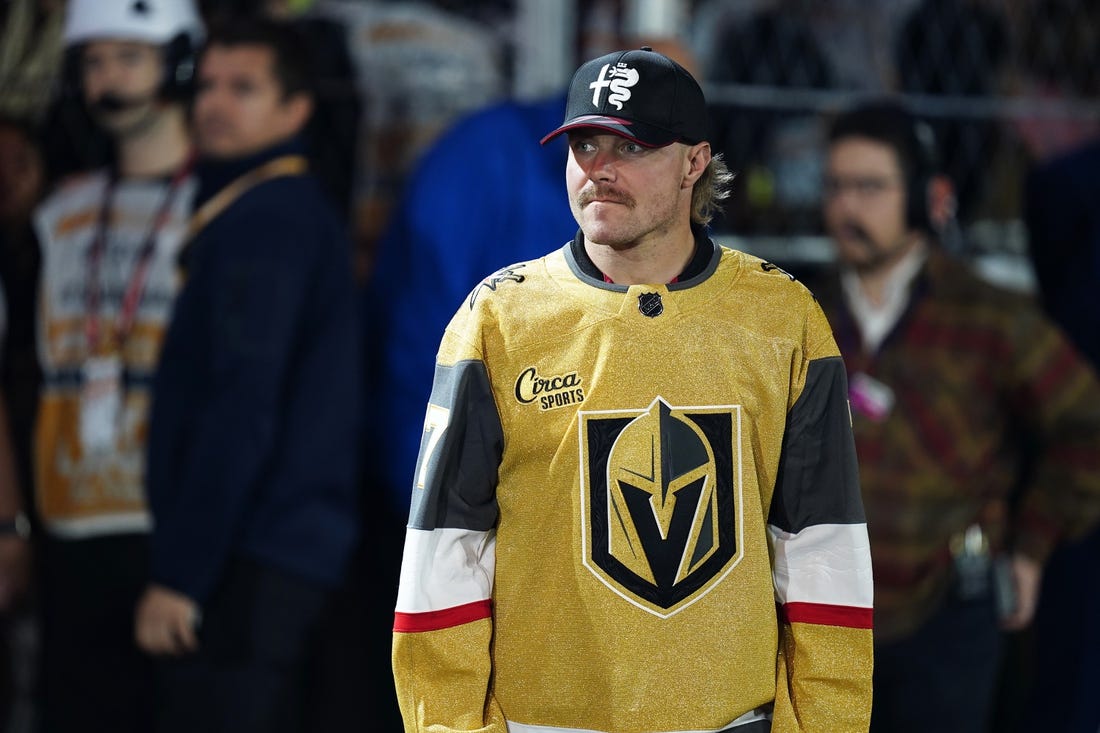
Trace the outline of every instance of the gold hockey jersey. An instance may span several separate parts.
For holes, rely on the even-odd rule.
[[[755,257],[709,244],[714,251],[703,273],[677,284],[627,287],[604,282],[585,273],[568,246],[541,259],[504,268],[479,284],[454,316],[441,343],[416,473],[395,618],[393,668],[407,732],[596,731],[615,733],[744,730],[801,731],[866,731],[871,697],[871,565],[859,489],[844,370],[832,334],[811,293],[784,272]]]

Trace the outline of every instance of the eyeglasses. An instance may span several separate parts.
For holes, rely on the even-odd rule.
[[[836,199],[846,192],[851,192],[859,199],[871,199],[880,196],[886,191],[902,187],[901,181],[895,178],[891,178],[868,176],[854,176],[850,177],[824,176],[822,183],[823,196],[827,199]]]

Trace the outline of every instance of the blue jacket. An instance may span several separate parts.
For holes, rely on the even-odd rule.
[[[420,159],[383,236],[367,293],[367,319],[371,366],[368,400],[372,480],[380,481],[394,509],[407,509],[434,370],[435,354],[446,325],[462,301],[482,278],[505,266],[544,255],[572,239],[578,228],[569,208],[565,183],[566,139],[564,135],[543,148],[538,141],[563,121],[566,98],[562,95],[533,103],[504,102],[490,106],[461,120],[439,138]]]
[[[298,175],[271,179],[248,190],[198,233],[184,254],[186,281],[176,304],[155,380],[149,440],[147,485],[154,523],[151,545],[152,580],[203,603],[214,589],[231,556],[243,555],[329,587],[340,582],[357,533],[357,458],[360,449],[362,369],[361,348],[348,236],[312,175]],[[305,150],[296,139],[244,160],[200,165],[196,208],[241,174],[273,158]]]

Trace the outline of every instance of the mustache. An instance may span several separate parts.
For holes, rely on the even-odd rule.
[[[865,227],[858,222],[852,220],[848,220],[841,223],[836,230],[836,235],[857,241],[866,246],[873,247],[874,241]]]
[[[632,207],[636,204],[634,200],[631,196],[612,188],[598,185],[593,187],[582,190],[578,196],[578,203],[583,207],[597,200],[607,201],[622,204]]]
[[[90,103],[89,106],[93,112],[111,114],[134,108],[139,107],[151,101],[150,97],[146,96],[128,96],[119,94],[112,92],[106,92]]]

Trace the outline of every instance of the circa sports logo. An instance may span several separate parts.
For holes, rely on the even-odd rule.
[[[584,396],[581,379],[575,371],[560,375],[540,376],[535,367],[530,367],[521,372],[515,384],[514,391],[516,399],[522,404],[538,403],[541,412],[583,402]]]
[[[606,88],[610,89],[607,101],[621,111],[624,103],[631,98],[631,88],[639,81],[640,76],[638,71],[621,62],[613,66],[606,64],[601,68],[598,78],[588,86],[593,92],[592,104],[596,107],[600,107],[600,94]]]
[[[583,564],[609,589],[629,602],[661,618],[672,616],[698,600],[719,584],[742,558],[741,409],[738,405],[674,407],[658,396],[646,409],[578,412],[581,470],[581,507]]]

